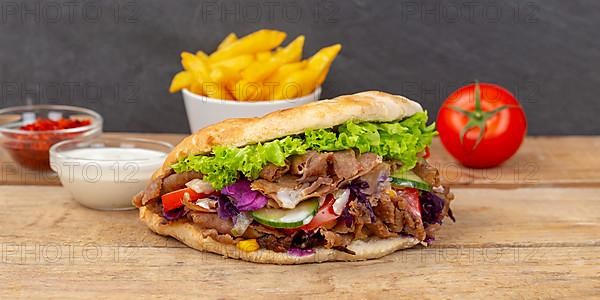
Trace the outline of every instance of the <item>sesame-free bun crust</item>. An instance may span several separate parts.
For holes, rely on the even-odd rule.
[[[271,113],[262,117],[250,118],[229,119],[203,128],[186,138],[172,150],[166,159],[162,167],[153,174],[153,179],[161,177],[170,172],[172,164],[189,155],[205,154],[210,152],[216,146],[221,145],[239,147],[302,133],[310,129],[330,128],[342,124],[347,121],[371,121],[382,122],[398,120],[411,116],[418,112],[422,111],[422,107],[417,103],[404,97],[377,91],[368,91],[351,95],[341,96],[333,99],[318,101],[300,106]]]
[[[140,220],[146,224],[152,231],[158,234],[172,237],[192,248],[206,252],[210,252],[222,255],[226,257],[244,260],[249,262],[275,264],[295,264],[314,263],[332,261],[356,261],[379,258],[399,250],[410,248],[419,243],[417,239],[408,236],[383,239],[372,237],[367,241],[356,240],[351,243],[347,248],[355,252],[355,255],[348,254],[334,249],[316,248],[314,254],[299,257],[283,253],[275,252],[270,250],[262,249],[252,252],[246,252],[239,249],[234,245],[221,243],[216,241],[210,237],[202,235],[202,229],[187,221],[180,221],[167,223],[163,223],[163,218],[145,207],[140,207],[139,212]]]

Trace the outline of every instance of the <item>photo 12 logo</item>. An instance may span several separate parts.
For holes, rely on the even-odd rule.
[[[98,23],[104,18],[109,19],[115,23],[138,23],[137,14],[139,10],[138,4],[134,2],[119,3],[118,1],[111,2],[107,1],[105,5],[94,2],[81,3],[80,1],[38,1],[34,2],[18,1],[3,1],[0,6],[1,23],[15,22],[26,23],[57,23],[61,22],[72,23],[82,21],[88,23]]]
[[[122,263],[131,264],[138,263],[137,254],[140,247],[134,243],[104,246],[94,242],[81,243],[61,242],[0,242],[0,264],[49,264],[80,263],[86,264],[102,261],[110,261],[116,263]]]
[[[313,1],[315,2],[303,1],[280,2],[274,1],[261,2],[249,1],[202,1],[198,8],[201,21],[207,23],[216,21],[221,22],[252,23],[264,22],[273,23],[280,21],[291,23],[295,23],[304,18],[310,17],[316,23],[339,23],[337,16],[340,9],[339,5],[334,1],[325,0],[327,1]]]
[[[464,86],[471,84],[473,82],[467,81],[462,82],[442,81],[403,81],[400,85],[400,94],[412,99],[418,99],[420,103],[428,104],[430,103],[438,105],[442,103],[454,92]],[[539,103],[540,99],[539,95],[540,89],[540,85],[538,82],[528,81],[517,81],[502,84],[522,103],[527,104]]]
[[[98,82],[88,81],[86,82],[2,82],[0,89],[0,104],[17,101],[26,104],[46,103],[55,104],[94,103],[105,100],[109,100],[115,103],[138,103],[137,94],[139,90],[139,84],[132,82]]]
[[[505,20],[510,20],[515,23],[537,23],[540,21],[536,16],[540,8],[538,4],[534,2],[497,2],[495,1],[483,3],[472,1],[463,2],[459,3],[455,2],[449,2],[443,3],[439,2],[409,1],[401,4],[401,21],[404,23],[417,21],[423,23],[429,24],[434,23],[450,23],[465,22],[473,24],[477,22],[490,23],[496,23]]]

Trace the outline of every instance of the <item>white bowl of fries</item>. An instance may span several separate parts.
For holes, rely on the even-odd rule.
[[[208,55],[202,51],[181,53],[181,62],[183,69],[174,76],[169,89],[170,93],[182,92],[191,130],[195,131],[208,125],[230,118],[261,116],[270,112],[303,104],[318,100],[321,92],[320,87],[326,78],[332,63],[341,49],[341,45],[337,44],[323,48],[307,59],[302,59],[304,40],[304,36],[299,36],[285,46],[281,46],[287,35],[283,32],[272,30],[261,30],[239,38],[233,33],[227,36],[213,53]]]
[[[245,118],[262,116],[271,112],[308,103],[318,100],[321,93],[321,87],[317,87],[312,93],[298,98],[282,100],[260,101],[237,101],[218,99],[198,95],[186,89],[182,90],[187,115],[191,131],[194,132],[209,125],[231,118]]]

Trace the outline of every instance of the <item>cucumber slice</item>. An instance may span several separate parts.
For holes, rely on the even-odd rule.
[[[294,209],[268,208],[263,208],[250,213],[256,221],[262,224],[276,228],[295,228],[300,227],[309,223],[317,212],[319,207],[319,201],[317,197],[300,202]]]
[[[392,185],[398,187],[411,188],[415,188],[421,190],[427,191],[431,191],[432,189],[430,185],[424,181],[417,175],[411,170],[407,171],[401,172],[398,171],[391,175],[391,181]]]

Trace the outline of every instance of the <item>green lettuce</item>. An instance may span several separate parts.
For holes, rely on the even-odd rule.
[[[416,165],[418,153],[422,151],[431,144],[432,138],[436,133],[435,124],[427,125],[427,112],[420,112],[401,121],[391,122],[363,122],[357,123],[349,121],[333,129],[324,129],[308,130],[304,134],[282,138],[267,142],[250,145],[239,148],[234,147],[218,146],[214,148],[211,156],[191,155],[172,165],[175,172],[197,171],[205,175],[204,179],[212,184],[216,189],[220,189],[236,181],[240,173],[245,177],[253,180],[258,178],[260,171],[269,163],[279,166],[285,166],[285,159],[293,155],[302,154],[309,150],[324,151],[337,151],[349,149],[357,149],[360,153],[373,152],[387,159],[400,161],[404,170],[412,169]]]
[[[284,138],[275,140],[269,142],[250,145],[240,148],[220,146],[215,147],[211,156],[190,156],[172,165],[172,168],[178,173],[189,171],[196,171],[205,175],[204,179],[212,184],[216,189],[220,189],[236,181],[239,171],[247,178],[256,179],[263,167],[269,163],[279,166],[284,166],[286,158],[293,155],[302,154],[307,151],[307,147],[302,138],[289,136]]]

